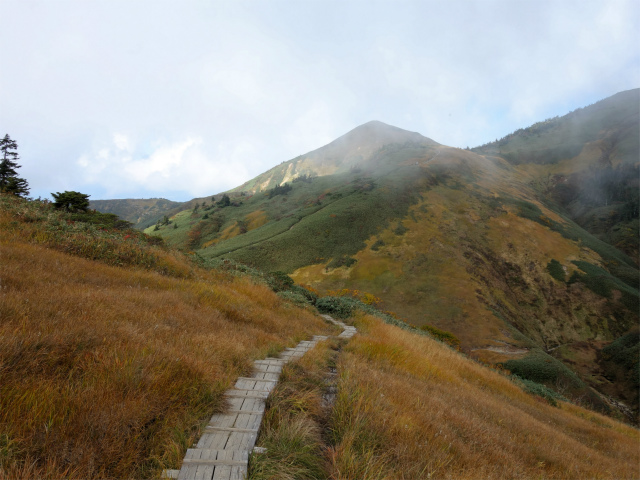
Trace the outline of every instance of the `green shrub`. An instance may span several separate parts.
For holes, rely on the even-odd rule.
[[[439,328],[429,325],[424,325],[420,327],[420,330],[427,332],[434,338],[450,345],[455,348],[459,348],[461,342],[453,333],[439,329]]]
[[[352,299],[345,297],[339,297],[328,296],[317,299],[316,306],[321,313],[329,314],[341,319],[345,319],[351,316],[355,313],[356,307]]]
[[[380,247],[384,246],[385,244],[385,242],[379,239],[371,246],[371,250],[376,251],[378,251]]]
[[[547,269],[550,275],[555,279],[561,282],[565,282],[566,275],[564,269],[558,260],[552,259],[547,265]]]
[[[350,267],[358,261],[353,258],[346,255],[342,255],[338,257],[331,260],[327,265],[326,269],[333,269],[343,267],[341,266]]]
[[[540,350],[534,350],[523,358],[519,359],[510,360],[502,364],[513,374],[523,379],[545,384],[554,384],[557,382],[562,382],[575,389],[580,389],[585,386],[580,379],[566,366],[556,359],[545,353]]]
[[[307,298],[303,295],[290,291],[280,291],[275,293],[281,298],[298,306],[303,307],[309,305],[310,303]]]
[[[289,291],[304,296],[310,304],[315,305],[318,299],[318,295],[300,286],[296,285],[289,286]]]
[[[607,361],[611,361],[625,368],[626,371],[630,372],[631,379],[637,390],[640,385],[640,330],[636,330],[620,337],[605,347],[601,350],[602,358]]]
[[[638,291],[621,280],[613,276],[605,270],[595,265],[582,261],[571,261],[585,274],[575,271],[572,275],[568,283],[572,283],[579,282],[584,284],[587,288],[600,295],[607,298],[611,298],[612,294],[612,290],[618,290],[622,293],[621,303],[631,310],[637,312],[639,296]]]
[[[511,375],[514,382],[522,387],[527,393],[544,398],[553,406],[558,406],[557,400],[568,401],[567,398],[554,391],[542,384],[522,378],[516,375]]]
[[[279,271],[268,273],[265,278],[268,285],[275,293],[280,291],[287,290],[294,285],[294,282],[285,272]]]

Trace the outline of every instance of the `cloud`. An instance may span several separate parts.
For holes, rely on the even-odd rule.
[[[105,195],[119,198],[134,189],[156,195],[169,196],[186,192],[193,197],[204,196],[232,187],[247,180],[249,176],[246,168],[237,160],[252,153],[249,145],[219,146],[217,150],[216,161],[211,161],[204,152],[202,138],[190,137],[168,144],[161,145],[145,156],[131,150],[131,145],[125,135],[115,134],[111,144],[97,149],[95,152],[82,155],[76,163],[80,170],[80,181],[88,185],[96,184],[107,185]]]
[[[640,27],[640,4],[635,0],[527,1],[495,0],[409,1],[245,2],[160,2],[152,12],[144,1],[100,2],[31,0],[3,3],[5,17],[13,19],[0,30],[4,69],[0,75],[0,134],[8,133],[19,142],[23,171],[35,196],[67,188],[101,196],[162,196],[184,200],[229,189],[277,164],[321,146],[365,122],[375,119],[428,136],[439,142],[462,147],[479,145],[535,122],[583,106],[640,83],[640,56],[636,38]]]

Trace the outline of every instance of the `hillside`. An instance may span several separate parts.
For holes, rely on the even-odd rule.
[[[503,478],[507,477],[574,478],[637,478],[639,431],[570,403],[534,382],[524,382],[478,364],[453,349],[367,305],[345,297],[317,299],[310,291],[290,286],[285,275],[270,276],[229,262],[210,270],[135,230],[110,230],[75,220],[46,203],[0,195],[1,292],[0,297],[0,478],[159,478],[163,469],[179,467],[186,450],[200,436],[213,412],[227,411],[222,395],[238,376],[246,375],[252,360],[276,353],[314,334],[333,334],[333,328],[315,314],[315,308],[345,313],[361,332],[348,343],[321,346],[282,374],[282,383],[269,401],[261,442],[272,441],[267,454],[251,460],[252,479],[265,478],[257,470],[271,460],[278,478],[297,470],[298,478],[422,478]],[[337,370],[334,405],[321,403],[331,369]]]
[[[531,183],[541,195],[565,210],[570,218],[598,238],[612,244],[638,261],[639,230],[638,219],[639,162],[640,88],[619,93],[585,108],[578,109],[564,116],[552,118],[517,131],[500,140],[472,149],[476,153],[501,156],[531,177]]]
[[[581,153],[573,140],[568,141],[571,148],[562,153],[558,139],[557,162],[520,163],[486,148],[479,153],[443,146],[425,137],[374,121],[355,129],[331,144],[282,164],[229,193],[229,204],[203,202],[172,217],[170,224],[147,230],[213,263],[228,258],[270,271],[285,270],[299,283],[309,284],[323,293],[345,289],[368,292],[383,300],[385,308],[416,326],[429,325],[452,332],[461,340],[463,350],[483,362],[507,364],[535,376],[539,365],[551,366],[544,380],[558,390],[569,388],[557,373],[568,366],[575,374],[585,401],[605,412],[616,406],[590,388],[629,404],[637,413],[638,399],[630,379],[621,395],[619,378],[602,361],[602,348],[638,324],[638,272],[636,259],[582,228],[570,210],[540,190],[540,179],[559,165],[580,165],[594,147],[591,135],[613,135],[622,140],[610,155],[613,170],[629,164],[638,148],[629,125],[636,121],[627,99],[584,108],[580,113],[586,133],[574,137],[583,140]],[[625,378],[634,378],[628,369]]]
[[[155,198],[151,199],[124,199],[102,200],[91,200],[89,207],[103,213],[112,213],[127,221],[131,222],[135,228],[143,229],[155,223],[166,214],[183,203],[160,198]]]

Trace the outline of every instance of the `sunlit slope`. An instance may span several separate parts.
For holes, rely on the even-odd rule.
[[[570,283],[551,277],[548,266],[552,260],[559,262],[564,270],[564,279],[568,281],[579,268],[600,267],[613,263],[624,272],[637,272],[628,257],[594,238],[535,199],[534,193],[507,163],[497,158],[482,157],[463,150],[441,147],[437,157],[420,160],[412,177],[418,179],[420,196],[403,218],[382,228],[367,240],[367,247],[354,254],[349,267],[330,268],[327,261],[297,269],[292,275],[296,281],[324,289],[353,288],[373,293],[383,298],[387,307],[418,325],[429,323],[454,332],[467,348],[479,349],[475,354],[488,358],[508,349],[504,342],[527,347],[526,342],[506,326],[511,324],[537,345],[548,349],[560,344],[589,339],[611,339],[627,330],[637,319],[637,291],[620,281],[617,287],[623,292],[619,298],[603,298],[578,282]]]
[[[385,308],[416,325],[430,324],[452,332],[462,340],[462,348],[473,356],[492,363],[524,358],[525,363],[550,362],[560,369],[559,362],[548,354],[557,355],[594,387],[612,393],[612,377],[597,366],[598,349],[626,332],[638,322],[638,270],[633,258],[593,236],[572,221],[563,208],[541,192],[529,171],[500,157],[452,148],[417,138],[408,133],[407,142],[385,144],[361,162],[347,162],[348,168],[334,166],[332,173],[302,173],[290,181],[286,192],[273,187],[256,193],[233,193],[230,206],[207,204],[181,212],[156,232],[170,242],[196,252],[207,262],[229,258],[270,271],[288,271],[297,282],[309,284],[323,292],[345,288],[370,292],[383,299]],[[344,152],[357,150],[355,139]],[[284,165],[277,167],[281,173],[290,168]],[[322,149],[305,156],[311,159]]]
[[[338,398],[330,416],[331,444],[327,453],[331,478],[365,478],[388,479],[404,478],[477,479],[532,478],[549,479],[633,479],[639,476],[638,430],[560,400],[556,408],[540,398],[528,394],[503,375],[480,365],[441,344],[382,323],[374,317],[360,315],[355,322],[360,332],[344,349],[338,363]]]
[[[313,314],[284,302],[265,286],[250,279],[199,269],[179,254],[141,242],[135,232],[108,231],[74,223],[45,204],[0,195],[0,478],[158,478],[163,468],[178,468],[186,451],[198,437],[213,412],[225,408],[222,392],[231,386],[236,377],[249,374],[254,358],[263,358],[316,333],[327,332],[325,323]]]
[[[531,185],[542,195],[565,209],[570,217],[592,234],[626,252],[638,262],[639,229],[638,224],[639,203],[640,121],[640,88],[619,93],[587,107],[576,110],[566,115],[549,119],[513,133],[498,141],[473,149],[477,153],[502,156],[529,176]]]
[[[255,193],[272,188],[281,183],[290,182],[297,177],[304,175],[321,176],[347,172],[351,169],[358,169],[367,173],[371,173],[380,168],[384,168],[387,162],[385,149],[390,145],[407,145],[428,147],[438,145],[436,142],[415,132],[411,132],[377,121],[371,121],[356,128],[327,145],[318,149],[281,164],[236,188],[231,192],[244,192]]]

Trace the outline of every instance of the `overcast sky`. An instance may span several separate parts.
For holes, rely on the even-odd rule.
[[[90,194],[92,199],[163,197],[178,201],[217,193],[238,185],[277,164],[318,148],[368,120],[377,120],[425,135],[448,146],[471,147],[499,138],[515,130],[640,85],[640,5],[639,1],[487,0],[470,1],[336,0],[251,1],[175,0],[0,0],[0,135],[7,133],[18,142],[22,167],[19,173],[30,182],[32,197],[50,197],[50,192],[74,190]]]

